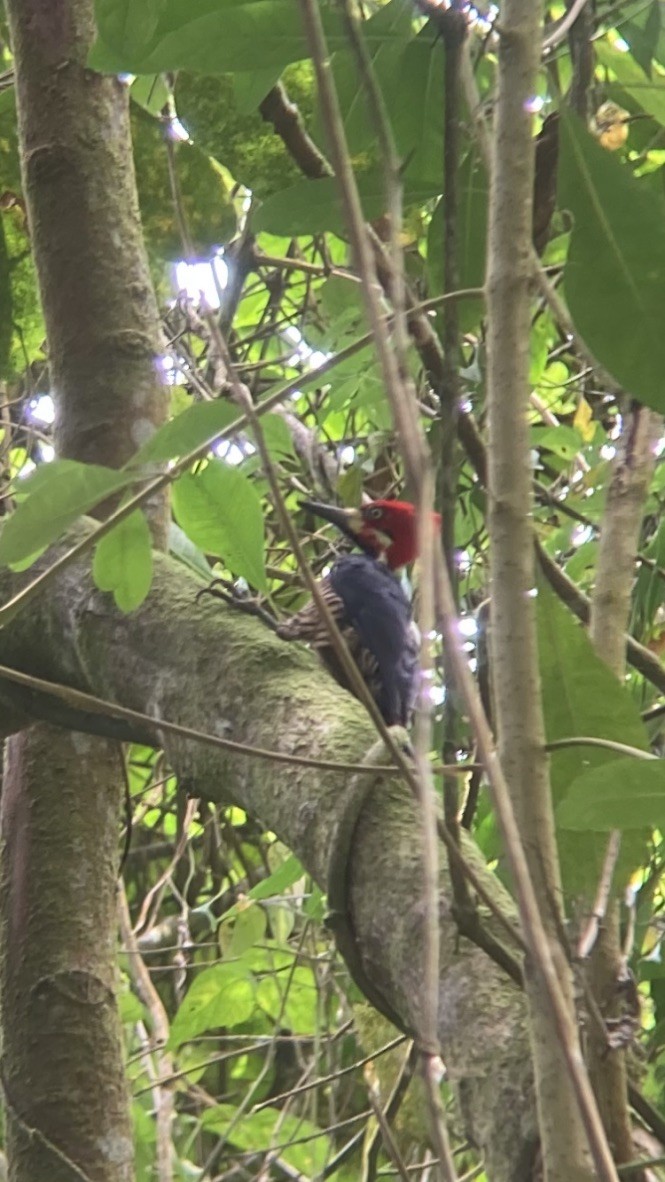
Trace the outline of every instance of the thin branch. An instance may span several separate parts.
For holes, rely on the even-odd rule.
[[[150,1014],[152,1025],[150,1040],[151,1052],[155,1059],[157,1076],[151,1083],[156,1119],[156,1157],[155,1166],[157,1182],[173,1182],[174,1148],[172,1138],[172,1124],[175,1114],[175,1092],[167,1085],[173,1077],[173,1058],[165,1049],[169,1035],[169,1024],[167,1014],[161,999],[153,984],[140,952],[137,939],[132,929],[128,903],[124,885],[120,882],[118,901],[120,931],[127,955],[129,972],[137,992]]]
[[[616,830],[610,834],[598,884],[596,895],[588,922],[578,941],[577,950],[577,958],[582,961],[587,959],[596,944],[601,925],[605,918],[612,887],[614,873],[621,846],[621,832]]]

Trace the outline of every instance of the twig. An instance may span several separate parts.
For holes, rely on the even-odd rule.
[[[156,1065],[157,1077],[151,1084],[156,1116],[156,1157],[155,1166],[157,1182],[173,1182],[174,1150],[172,1139],[172,1123],[175,1115],[174,1092],[165,1083],[173,1077],[173,1058],[165,1049],[169,1035],[169,1024],[166,1011],[140,953],[137,940],[132,927],[124,884],[119,884],[118,908],[120,932],[128,958],[129,973],[139,995],[150,1015],[152,1024],[150,1042]]]
[[[421,1070],[429,1111],[429,1120],[432,1136],[433,1147],[438,1155],[438,1167],[444,1182],[458,1182],[458,1176],[454,1161],[449,1139],[446,1115],[441,1093],[441,1082],[444,1073],[443,1062],[436,1056],[422,1054],[421,1059]]]
[[[600,875],[596,895],[588,922],[578,941],[577,952],[577,959],[583,961],[588,958],[596,943],[601,925],[605,917],[611,892],[614,873],[621,846],[621,832],[616,830],[610,834]]]
[[[591,736],[571,736],[557,740],[553,740],[545,745],[545,750],[552,751],[574,747],[597,747],[613,751],[617,754],[629,756],[645,760],[658,760],[659,756],[635,747],[615,741]]]

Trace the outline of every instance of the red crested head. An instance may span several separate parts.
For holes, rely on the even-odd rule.
[[[350,537],[367,553],[384,560],[390,569],[394,570],[413,562],[418,552],[417,508],[409,502],[379,499],[369,502],[357,509],[346,510],[313,502],[303,502],[305,507],[334,524]],[[434,514],[437,526],[440,527],[440,514]]]

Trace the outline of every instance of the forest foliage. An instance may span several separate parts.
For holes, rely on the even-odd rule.
[[[81,516],[118,494],[117,524],[98,539],[90,558],[95,582],[125,612],[134,611],[151,591],[151,537],[142,506],[158,480],[172,489],[172,552],[201,576],[251,591],[277,617],[296,609],[306,598],[242,409],[235,400],[209,318],[223,327],[237,374],[251,394],[282,489],[316,572],[329,565],[337,542],[299,508],[302,494],[356,505],[361,497],[403,493],[401,456],[353,267],[298,4],[284,0],[96,0],[98,34],[89,65],[122,76],[130,89],[136,172],[144,230],[163,318],[162,373],[171,393],[171,417],[120,472],[52,456],[48,367],[19,169],[13,89],[0,93],[0,377],[3,387],[0,451],[5,519],[0,538],[0,564],[23,571]],[[134,839],[123,874],[139,947],[168,1013],[177,1113],[173,1134],[181,1178],[222,1175],[224,1166],[273,1161],[281,1176],[356,1178],[359,1146],[373,1144],[365,1091],[376,1076],[387,1090],[406,1068],[392,1030],[358,1006],[359,998],[322,925],[325,898],[287,849],[242,810],[178,806],[174,778],[160,753],[134,746],[128,760]],[[597,3],[588,119],[565,106],[573,66],[565,36],[545,54],[533,105],[537,141],[558,143],[557,174],[537,152],[537,176],[552,204],[540,257],[571,315],[574,339],[534,291],[530,367],[535,532],[542,547],[581,593],[590,593],[611,465],[631,401],[665,414],[665,17],[659,2]],[[540,662],[548,742],[584,737],[629,747],[571,746],[551,752],[559,848],[568,901],[594,891],[610,830],[624,833],[616,884],[633,937],[626,954],[643,1002],[636,1040],[642,1089],[665,1109],[665,971],[661,955],[665,797],[658,709],[665,687],[631,668],[622,684],[605,667],[584,630],[542,577],[537,588]],[[364,4],[362,33],[402,165],[404,266],[413,301],[440,331],[443,291],[445,44],[436,26],[403,0]],[[486,362],[483,306],[489,185],[470,108],[462,106],[457,227],[463,407],[484,431]],[[344,127],[366,219],[385,238],[385,167],[344,19],[334,2],[321,5]],[[460,443],[454,528],[462,621],[472,668],[478,659],[476,613],[488,593],[487,501],[482,472]],[[658,657],[665,637],[665,468],[658,462],[646,504],[631,610],[630,634]],[[152,1020],[121,951],[122,998],[141,1182],[151,1176],[155,1139],[147,1034]],[[495,10],[471,12],[469,38],[481,109],[491,113],[496,77]],[[407,356],[433,457],[440,451],[440,400],[414,341]],[[413,1165],[429,1152],[418,1102],[410,1095],[396,1123],[404,1159]],[[469,825],[485,858],[506,878],[495,822],[483,791]],[[297,105],[297,130],[289,142],[270,119],[270,95],[284,116]],[[442,668],[436,670],[434,753],[442,751]],[[460,1169],[473,1169],[478,1159],[453,1124]],[[456,737],[460,760],[474,759],[473,740],[463,719]],[[550,4],[546,18],[554,28],[564,8]],[[364,1072],[359,1061],[386,1049]],[[314,1076],[330,1081],[308,1091]]]

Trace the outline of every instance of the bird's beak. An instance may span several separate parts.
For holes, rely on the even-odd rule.
[[[356,537],[363,525],[363,519],[360,510],[354,508],[346,509],[335,506],[308,500],[304,500],[300,502],[302,508],[331,523],[348,536]]]

